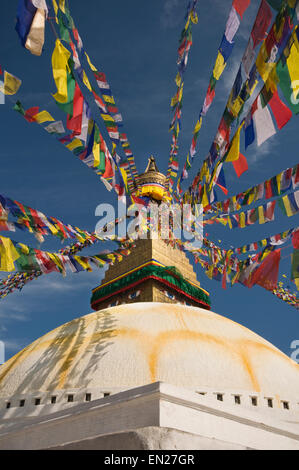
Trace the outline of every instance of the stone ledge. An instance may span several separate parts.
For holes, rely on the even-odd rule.
[[[114,395],[87,403],[78,405],[46,416],[32,418],[2,426],[0,437],[0,449],[40,449],[60,446],[77,441],[96,438],[110,434],[117,434],[147,427],[158,427],[162,429],[168,428],[198,436],[202,438],[225,442],[232,446],[261,449],[299,449],[299,436],[298,423],[289,423],[285,421],[243,408],[216,403],[203,404],[203,398],[194,392],[163,383],[158,382],[118,393]]]

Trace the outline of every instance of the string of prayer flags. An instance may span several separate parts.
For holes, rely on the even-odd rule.
[[[284,287],[282,282],[279,282],[277,287],[272,291],[273,296],[274,295],[281,300],[282,300],[291,306],[295,307],[298,311],[299,309],[299,298],[292,292],[291,292],[289,288]]]
[[[234,249],[233,251],[238,254],[244,254],[253,251],[257,251],[261,248],[265,248],[269,246],[280,246],[285,244],[291,237],[293,241],[297,237],[299,232],[298,228],[292,228],[280,233],[263,239],[256,242],[252,242],[250,243]]]
[[[101,117],[106,127],[107,132],[112,143],[121,144],[125,155],[125,161],[122,162],[127,174],[128,187],[131,191],[134,186],[134,181],[138,176],[133,153],[132,153],[128,139],[121,138],[119,127],[123,125],[123,119],[117,107],[105,74],[98,71],[91,61],[88,55],[84,50],[82,40],[72,18],[68,9],[65,5],[56,5],[55,12],[56,16],[56,20],[60,27],[61,37],[69,43],[72,50],[75,70],[80,80],[92,94],[96,104],[99,108],[101,112]],[[90,83],[86,73],[82,66],[79,58],[79,53],[81,58],[85,58],[93,74],[101,93],[101,98]],[[79,52],[78,52],[74,43],[71,38],[70,34],[72,34],[77,45]],[[125,166],[128,161],[129,167]]]
[[[251,69],[252,63],[255,55],[254,51],[259,43],[265,38],[265,33],[271,22],[272,14],[265,0],[262,0],[260,6],[255,23],[252,29],[251,35],[241,63],[245,72],[246,78],[245,82],[241,85],[241,69],[239,69],[215,138],[210,149],[208,156],[204,162],[208,165],[210,170],[213,169],[218,157],[223,158],[227,151],[229,144],[229,132],[233,122],[240,116],[246,102],[252,94],[258,82],[257,77],[257,67],[255,63]],[[290,24],[290,19],[294,13],[290,8],[285,8],[285,4],[281,4],[280,8],[269,34],[263,42],[262,47],[267,43],[268,48],[270,44],[268,37],[274,38],[274,43],[272,40],[271,50],[276,48],[281,49],[285,44],[290,32],[289,28],[284,29],[285,24]],[[254,122],[252,116],[257,110],[257,100],[254,109],[251,109],[246,118],[244,127],[245,133],[245,146],[250,145],[255,140]],[[260,144],[264,141],[266,137],[276,132],[272,120],[267,122],[268,128],[264,132],[259,124],[261,121],[265,123],[265,118],[268,109],[263,113],[259,113],[255,116],[259,126],[259,135],[258,139]],[[194,194],[197,186],[193,186],[194,181],[201,173],[201,167],[191,185]],[[274,67],[280,55],[276,54],[271,59]],[[285,31],[283,35],[276,34],[276,31]],[[226,129],[225,133],[222,131],[223,123],[225,123]],[[270,78],[267,73],[265,79],[269,79],[270,84]],[[201,179],[199,179],[197,185],[201,183]],[[273,78],[270,74],[272,81],[273,83]]]
[[[21,291],[25,285],[43,274],[41,271],[35,271],[31,272],[24,272],[20,273],[10,274],[7,278],[0,281],[0,299],[4,298],[9,294],[17,290]]]
[[[65,224],[55,218],[47,216],[41,212],[19,202],[11,199],[4,195],[0,195],[1,210],[6,212],[1,215],[2,220],[7,221],[8,215],[11,214],[12,216],[17,218],[17,222],[15,222],[14,227],[28,230],[33,233],[38,233],[41,235],[53,235],[58,237],[63,240],[69,238],[76,238],[83,243],[87,240],[95,240],[100,238],[97,235],[89,233],[88,231],[82,230],[69,224]],[[40,241],[44,241],[41,238]]]
[[[200,112],[199,117],[194,127],[190,149],[180,177],[180,181],[186,180],[188,177],[188,172],[187,170],[191,168],[193,159],[196,153],[196,147],[199,134],[202,124],[202,120],[207,114],[212,104],[215,97],[215,91],[216,85],[222,74],[232,53],[234,45],[234,38],[239,28],[245,12],[250,4],[250,0],[234,0],[232,5],[226,25],[226,28],[221,43],[219,47],[217,56],[212,75],[209,84],[205,99]],[[190,166],[188,167],[187,160]]]
[[[211,205],[208,212],[211,213],[216,212],[220,214],[233,212],[238,210],[244,206],[248,206],[255,202],[264,198],[269,199],[284,194],[289,191],[296,190],[299,184],[299,165],[297,164],[292,168],[288,168],[269,179],[223,201],[219,201]]]
[[[174,181],[177,175],[177,169],[173,168],[172,163],[177,162],[178,144],[178,138],[181,127],[182,105],[184,81],[184,75],[187,66],[189,53],[192,45],[192,24],[198,24],[198,17],[196,12],[196,8],[198,0],[191,0],[188,5],[186,17],[187,21],[184,28],[181,33],[180,42],[178,50],[178,56],[177,63],[178,71],[175,80],[177,87],[176,93],[171,100],[171,107],[173,111],[173,117],[170,125],[170,129],[172,132],[172,142],[166,179],[167,183],[167,188],[171,192],[173,192]]]
[[[67,267],[73,273],[77,273],[83,271],[92,271],[90,262],[98,268],[102,268],[107,264],[113,264],[117,261],[120,261],[131,252],[131,248],[134,246],[134,242],[127,241],[114,251],[107,251],[91,256],[81,256],[75,255],[75,252],[53,253],[43,251],[31,248],[21,243],[16,242],[4,237],[0,237],[0,244],[1,262],[0,269],[1,271],[11,272],[17,269],[17,273],[8,275],[6,279],[0,280],[0,300],[17,289],[21,290],[26,284],[44,274],[48,274],[52,272],[59,272],[65,276]]]

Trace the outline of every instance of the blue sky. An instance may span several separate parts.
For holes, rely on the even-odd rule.
[[[86,1],[70,0],[71,12],[90,58],[98,69],[105,72],[122,115],[139,171],[143,171],[151,154],[155,156],[160,170],[166,172],[170,147],[169,123],[171,119],[170,100],[175,91],[176,64],[178,40],[183,27],[187,0],[113,1],[91,0]],[[95,209],[99,203],[116,201],[115,197],[108,193],[96,175],[38,125],[28,123],[12,109],[12,103],[6,99],[6,104],[0,107],[1,129],[1,193],[50,215],[87,230],[93,230],[96,224]],[[45,275],[27,285],[22,292],[13,293],[0,302],[0,339],[6,343],[6,358],[10,357],[22,348],[50,330],[72,319],[90,312],[91,289],[100,283],[104,272],[96,269],[91,273],[69,274],[65,278],[57,274]],[[213,311],[224,315],[259,333],[290,356],[290,343],[299,337],[299,312],[260,287],[249,289],[239,286],[224,290],[217,281],[210,281],[197,266],[198,277],[204,288],[210,291]],[[184,161],[191,141],[192,131],[202,104],[231,5],[231,0],[198,1],[199,24],[193,27],[193,44],[185,77],[182,129],[180,136],[180,161]],[[41,57],[33,56],[21,46],[14,28],[17,0],[2,4],[0,34],[1,66],[23,80],[22,86],[15,98],[21,100],[25,108],[36,106],[49,111],[57,119],[65,119],[50,94],[56,92],[51,69],[51,57],[55,39],[51,29],[47,25],[45,49]],[[258,149],[254,144],[245,153],[250,169],[239,180],[230,166],[224,168],[231,196],[298,163],[298,122],[295,115],[287,126]],[[251,5],[244,17],[229,64],[217,86],[215,100],[202,128],[193,174],[207,154],[221,117],[253,24],[259,4],[259,0],[251,0]],[[298,215],[287,219],[277,208],[275,222],[260,226],[231,230],[219,227],[208,230],[213,241],[223,240],[224,247],[238,246],[255,241],[298,225]],[[290,250],[282,250],[281,274],[290,274]],[[35,237],[20,232],[12,234],[14,239],[38,247]],[[53,250],[61,248],[59,240],[47,239],[41,248]],[[97,253],[103,248],[99,245],[88,252]]]

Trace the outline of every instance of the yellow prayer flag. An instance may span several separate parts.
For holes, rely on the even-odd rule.
[[[14,261],[18,259],[20,256],[11,240],[8,238],[4,237],[0,237],[1,244],[0,245],[0,259],[1,257],[0,266],[0,271],[10,272],[15,270]]]
[[[191,15],[189,14],[187,21],[185,25],[185,32],[188,28],[190,23]]]
[[[13,95],[17,93],[22,83],[22,81],[13,75],[9,73],[6,71],[4,71],[4,86],[0,86],[0,91],[6,95]]]
[[[174,107],[178,102],[178,98],[177,93],[173,98],[172,96],[171,103],[171,107]]]
[[[178,102],[180,103],[182,101],[183,91],[184,84],[182,83],[179,91]]]
[[[224,58],[220,51],[218,51],[218,53],[214,68],[213,73],[214,78],[218,81],[223,72],[226,66],[226,64],[224,60]]]
[[[231,100],[231,98],[230,98],[228,106],[229,111],[233,114],[234,117],[237,117],[240,113],[242,106],[243,108],[244,102],[240,96],[238,96],[234,101],[233,103]]]
[[[90,59],[87,53],[85,51],[85,55],[88,63],[90,67],[93,72],[97,72],[97,71],[96,67],[92,64]]]
[[[193,24],[197,24],[198,22],[198,16],[196,12],[192,11],[191,14],[191,20]]]
[[[209,205],[209,200],[207,196],[206,183],[203,188],[204,188],[203,190],[203,194],[201,202],[202,206],[205,207]]]
[[[202,118],[201,116],[200,120],[198,120],[195,126],[193,133],[194,134],[200,131],[202,124]]]
[[[265,41],[263,42],[256,60],[256,63],[257,69],[263,80],[265,84],[272,70],[276,65],[275,61],[274,60],[272,61],[268,54]]]
[[[111,115],[107,114],[101,113],[101,116],[104,121],[108,121],[115,122],[114,118]]]
[[[244,124],[244,121],[239,127],[236,133],[233,138],[228,154],[225,160],[227,162],[232,162],[238,160],[240,155],[240,133],[242,128]]]
[[[22,243],[19,243],[19,245],[21,249],[22,253],[27,254],[29,254],[29,247],[26,245]]]
[[[65,0],[59,0],[59,5],[60,9],[64,12],[62,13],[65,13]]]
[[[263,206],[259,206],[258,208],[259,224],[263,224],[265,223],[264,210]]]
[[[45,110],[44,110],[34,116],[35,121],[39,123],[40,124],[49,121],[55,121],[55,119]]]
[[[93,167],[97,167],[100,163],[100,144],[95,141],[94,140],[93,148],[93,152],[94,160]]]
[[[92,88],[88,78],[84,70],[83,71],[83,82],[90,92],[92,92]]]
[[[276,67],[274,67],[271,72],[269,76],[265,85],[267,90],[271,90],[274,94],[277,89],[277,84],[279,83],[279,79],[277,75]]]
[[[54,263],[57,266],[62,270],[60,271],[65,271],[65,269],[61,261],[58,257],[58,256],[53,253],[47,252],[47,254]]]
[[[75,139],[67,145],[66,146],[68,149],[72,151],[73,150],[78,147],[82,146],[82,142],[78,139]]]
[[[120,169],[122,176],[126,189],[127,191],[128,189],[128,183],[127,185],[128,176],[126,170],[124,168],[120,168]]]
[[[182,81],[181,76],[178,72],[175,79],[175,82],[178,88],[179,87],[180,87]]]
[[[67,71],[69,71],[68,61],[71,55],[69,51],[64,47],[58,38],[56,41],[54,50],[52,56],[52,64],[54,81],[55,81],[57,89],[57,93],[53,95],[56,101],[60,103],[66,103],[68,98],[67,81]]]
[[[288,217],[293,216],[293,211],[291,207],[290,201],[288,195],[287,195],[283,197],[282,200],[283,203],[286,211],[286,213]]]
[[[104,95],[102,95],[105,102],[111,104],[115,104],[114,98],[112,96],[106,95],[102,94]]]
[[[55,19],[57,24],[59,23],[57,15],[58,13],[58,6],[56,0],[52,0],[53,4],[54,11],[55,15]]]
[[[245,214],[246,213],[242,212],[239,215],[239,220],[240,228],[244,228],[246,227],[246,223]]]

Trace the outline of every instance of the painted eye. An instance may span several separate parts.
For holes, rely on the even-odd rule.
[[[132,300],[140,296],[141,292],[139,289],[138,291],[137,291],[133,293],[129,294],[128,298],[131,300]]]
[[[166,296],[167,297],[172,300],[175,300],[175,296],[173,294],[168,291],[164,291],[164,293]]]
[[[109,304],[108,307],[108,308],[113,307],[119,305],[119,301],[117,299],[116,301]]]

